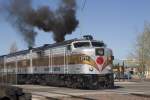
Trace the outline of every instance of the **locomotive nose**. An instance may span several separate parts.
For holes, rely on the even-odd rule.
[[[102,65],[104,62],[104,57],[103,59],[104,53],[104,48],[96,48],[95,51],[95,55],[97,56],[96,60],[97,64]]]
[[[97,66],[98,65],[99,70],[102,70],[103,69],[103,65],[105,61],[104,56],[104,48],[96,48],[95,51],[96,60],[95,58],[96,62]]]

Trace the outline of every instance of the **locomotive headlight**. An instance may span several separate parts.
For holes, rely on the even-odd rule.
[[[89,69],[89,71],[93,71],[94,70],[91,66]]]
[[[104,54],[104,49],[102,48],[97,48],[95,51],[96,56],[103,56]]]

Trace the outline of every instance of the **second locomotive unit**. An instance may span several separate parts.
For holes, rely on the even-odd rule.
[[[94,89],[106,87],[111,89],[114,85],[113,74],[112,70],[113,54],[111,49],[107,48],[105,44],[101,41],[93,40],[92,36],[87,35],[80,39],[74,39],[66,41],[60,43],[50,44],[45,45],[41,47],[35,48],[31,48],[27,50],[17,52],[6,55],[0,56],[0,71],[5,71],[7,68],[7,74],[12,73],[16,75],[17,75],[17,83],[20,84],[41,84],[45,85],[62,86],[76,88],[81,88]]]

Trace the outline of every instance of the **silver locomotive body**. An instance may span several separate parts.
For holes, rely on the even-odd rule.
[[[40,77],[45,78],[45,83],[53,84],[60,83],[59,81],[66,85],[65,86],[69,84],[69,81],[70,82],[74,83],[75,80],[79,81],[80,85],[76,86],[77,87],[86,87],[82,85],[83,81],[87,81],[84,79],[89,78],[94,79],[93,81],[97,81],[98,83],[97,79],[101,81],[98,76],[104,76],[104,81],[105,79],[105,74],[108,78],[107,79],[111,81],[111,85],[113,84],[112,69],[113,54],[111,49],[106,48],[106,46],[103,42],[91,39],[89,36],[84,37],[86,38],[80,39],[75,39],[59,43],[49,45],[45,45],[41,47],[37,48],[33,48],[29,50],[26,50],[6,55],[0,57],[0,71],[9,74],[14,74],[18,76],[18,83],[38,83],[43,82]],[[54,77],[55,77],[56,82],[53,81]],[[73,81],[72,78],[76,78]],[[37,82],[33,82],[33,80],[35,81]],[[67,81],[68,83],[64,83]]]

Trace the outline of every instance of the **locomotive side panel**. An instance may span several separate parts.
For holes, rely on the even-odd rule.
[[[25,55],[24,54],[22,58],[21,55],[14,57],[6,58],[6,66],[9,72],[10,71],[14,72],[17,70],[17,74],[34,74],[34,73],[45,74],[51,73],[56,74],[101,74],[108,73],[108,69],[111,69],[111,63],[107,61],[105,61],[105,63],[107,67],[103,69],[104,70],[100,72],[97,64],[95,59],[97,58],[95,57],[84,54],[78,53],[73,53],[67,54],[67,52],[66,48],[63,47],[63,49],[57,48],[53,48],[43,51],[41,51],[45,53],[46,54],[40,55],[35,52],[31,52],[33,53]],[[109,59],[108,58],[106,55],[105,60]],[[31,70],[33,70],[33,72],[31,73]],[[31,61],[32,58],[32,63]],[[17,69],[15,68],[17,67]],[[58,50],[60,51],[57,51]]]

